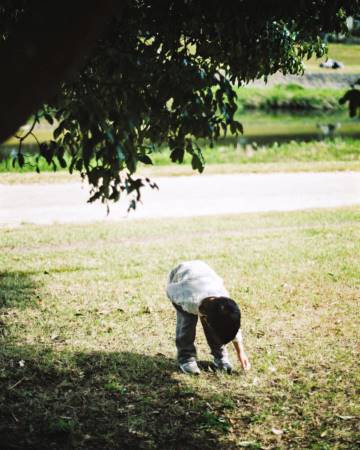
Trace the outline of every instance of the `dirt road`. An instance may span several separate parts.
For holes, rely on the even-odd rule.
[[[266,211],[286,211],[313,208],[333,207],[360,204],[360,172],[337,172],[333,173],[293,173],[214,175],[162,178],[155,180],[159,186],[159,191],[146,188],[143,193],[143,203],[139,205],[136,211],[127,214],[128,199],[125,198],[117,204],[112,205],[109,217],[103,204],[87,204],[88,195],[88,187],[79,183],[15,185],[0,185],[0,226],[15,226],[25,223],[47,224],[58,223],[120,220],[137,218],[176,217]]]

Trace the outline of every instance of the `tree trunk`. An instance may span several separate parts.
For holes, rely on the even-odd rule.
[[[16,26],[8,40],[0,46],[0,58],[2,69],[0,73],[0,143],[8,138],[45,102],[56,94],[61,86],[61,82],[73,76],[81,67],[99,35],[108,21],[115,12],[117,4],[116,0],[75,0],[63,0],[59,2],[34,2],[30,10],[26,12]]]

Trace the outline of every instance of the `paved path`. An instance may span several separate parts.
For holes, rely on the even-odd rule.
[[[125,199],[119,203],[111,206],[111,212],[107,217],[105,205],[99,204],[87,204],[88,187],[79,183],[16,185],[0,185],[0,225],[14,226],[24,223],[33,223],[44,224],[74,222],[85,222],[99,220],[119,220],[137,218],[194,216],[264,211],[284,211],[311,208],[331,207],[360,204],[360,172],[337,172],[333,173],[291,173],[216,175],[162,178],[156,180],[160,188],[159,191],[146,188],[143,192],[143,202],[134,213],[126,214],[128,201]]]

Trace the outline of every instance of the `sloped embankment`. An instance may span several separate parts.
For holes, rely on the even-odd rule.
[[[351,84],[359,80],[360,74],[352,74],[328,72],[321,73],[306,73],[302,76],[292,75],[283,75],[279,73],[269,77],[268,81],[266,84],[261,80],[257,80],[247,85],[250,87],[254,86],[259,87],[264,86],[270,87],[279,84],[287,84],[294,83],[305,87],[334,88],[347,88]]]

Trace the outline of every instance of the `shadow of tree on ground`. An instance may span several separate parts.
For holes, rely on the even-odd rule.
[[[19,308],[36,307],[38,306],[36,302],[37,298],[36,289],[39,286],[33,280],[30,274],[22,271],[0,271],[0,339],[6,339],[8,332],[6,324],[8,316],[11,316],[15,314],[12,310],[13,307]]]
[[[19,307],[36,306],[36,296],[35,291],[38,284],[34,282],[31,276],[34,273],[29,273],[21,271],[0,271],[0,311],[6,308],[15,306]]]
[[[40,285],[37,280],[38,273],[24,271],[10,272],[2,271],[0,278],[0,448],[5,449],[140,449],[195,449],[232,448],[227,439],[228,430],[231,425],[219,407],[214,411],[208,408],[211,399],[199,394],[187,381],[186,376],[176,376],[177,370],[175,361],[161,354],[147,355],[124,352],[99,352],[75,351],[61,342],[45,345],[41,344],[31,345],[16,340],[16,334],[6,328],[6,322],[16,323],[16,310],[24,308],[37,308]],[[203,364],[203,369],[210,369]]]
[[[233,448],[224,441],[229,425],[226,419],[208,410],[208,399],[200,396],[189,386],[174,379],[175,362],[161,355],[152,356],[130,353],[86,353],[54,352],[48,349],[39,350],[35,347],[19,347],[8,345],[3,348],[1,365],[0,438],[4,449],[55,449],[62,448],[93,449],[151,449],[186,449]]]

